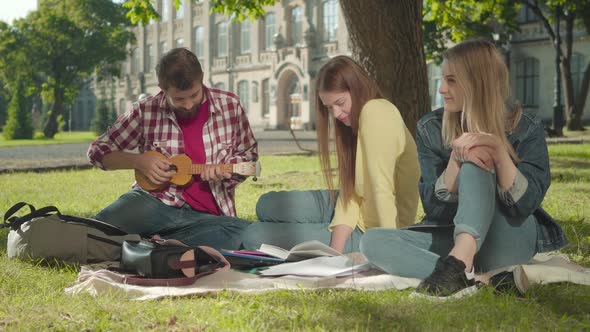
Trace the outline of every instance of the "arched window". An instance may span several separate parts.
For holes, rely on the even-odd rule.
[[[221,90],[225,90],[225,83],[221,82],[217,82],[219,83],[215,83],[214,87]]]
[[[249,107],[249,92],[248,81],[244,80],[238,82],[238,96],[240,97],[242,104],[244,107],[246,111],[246,113],[248,113]]]
[[[200,59],[204,57],[204,50],[205,46],[204,41],[204,29],[202,26],[198,26],[194,28],[194,52],[197,56]]]
[[[149,43],[146,47],[145,59],[144,66],[144,72],[149,73],[152,71],[154,55],[153,45]]]
[[[271,98],[270,91],[270,80],[265,78],[262,82],[262,116],[264,117],[268,117],[270,112],[270,96]]]
[[[227,22],[221,22],[217,24],[217,54],[215,54],[219,57],[222,57],[227,55],[228,40],[228,26]]]
[[[185,1],[181,2],[180,3],[177,10],[176,11],[176,19],[182,19],[184,14],[184,2]]]
[[[251,25],[249,20],[245,19],[240,25],[240,53],[243,54],[250,53],[251,49],[250,48],[250,38],[251,40],[250,31]]]
[[[434,63],[430,63],[428,66],[429,90],[429,94],[431,99],[431,106],[433,109],[438,108],[443,106],[443,96],[439,92],[440,87],[442,83],[442,77],[441,68]]]
[[[132,53],[131,72],[132,74],[136,74],[139,73],[140,69],[140,50],[139,48],[135,48]]]
[[[271,50],[273,47],[273,38],[276,32],[275,18],[275,14],[273,13],[267,13],[264,19],[264,49],[267,50]]]
[[[161,14],[162,20],[162,22],[166,22],[169,18],[170,14],[170,0],[162,0],[162,6],[161,10],[162,16]]]
[[[585,66],[586,66],[585,62],[585,58],[583,54],[577,53],[573,53],[570,64],[574,94],[574,98],[577,99],[579,95],[584,74]]]
[[[183,38],[179,38],[175,40],[175,47],[178,48],[183,47],[184,45],[184,40]]]
[[[326,0],[323,4],[323,41],[332,41],[336,40],[336,36],[338,27],[338,4],[337,0]]]
[[[539,61],[534,58],[530,57],[521,60],[516,63],[516,94],[519,101],[526,107],[537,107],[539,104]]]
[[[290,26],[290,45],[293,46],[302,44],[303,38],[302,28],[303,18],[301,7],[298,6],[291,9]]]

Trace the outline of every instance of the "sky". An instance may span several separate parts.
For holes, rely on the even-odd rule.
[[[37,0],[0,0],[0,21],[3,21],[7,23],[12,24],[13,20],[17,18],[21,18],[26,16],[28,12],[36,10],[37,6]]]

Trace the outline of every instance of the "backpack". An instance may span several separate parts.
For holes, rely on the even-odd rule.
[[[140,241],[141,237],[136,234],[128,234],[117,227],[98,220],[62,214],[55,206],[48,206],[37,210],[31,204],[20,202],[10,208],[4,215],[4,221],[0,228],[10,227],[7,240],[7,257],[12,258],[18,258],[22,260],[56,259],[68,263],[86,264],[107,261],[118,261],[121,257],[121,250],[123,241]],[[25,206],[29,207],[30,213],[20,217],[12,216]]]

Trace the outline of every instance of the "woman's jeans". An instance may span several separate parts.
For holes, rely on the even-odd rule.
[[[527,263],[536,252],[537,229],[534,215],[521,219],[506,216],[500,209],[500,205],[496,193],[496,181],[495,174],[486,171],[470,163],[464,163],[460,169],[458,183],[459,203],[457,213],[449,226],[438,226],[416,225],[401,229],[374,228],[367,231],[361,240],[360,250],[371,263],[388,273],[396,275],[423,279],[431,274],[439,257],[448,255],[454,245],[454,238],[461,233],[468,233],[476,239],[478,251],[473,264],[477,272],[483,272],[504,266]]]
[[[163,238],[179,240],[190,246],[204,245],[219,249],[239,249],[241,242],[241,233],[251,222],[234,217],[213,215],[193,210],[188,204],[178,208],[169,206],[142,190],[131,190],[97,214],[94,218],[108,223],[117,226],[127,233],[139,234],[143,237],[149,237],[156,234]]]
[[[317,240],[329,245],[331,238],[331,233],[328,229],[334,212],[334,202],[330,199],[328,190],[311,190],[307,191],[290,191],[270,192],[261,196],[256,206],[256,210],[259,221],[251,224],[242,235],[244,249],[254,250],[259,248],[262,243],[275,245],[285,249],[289,249],[302,242],[312,240]],[[359,250],[359,241],[362,234],[356,227],[347,242],[344,252],[353,252]]]

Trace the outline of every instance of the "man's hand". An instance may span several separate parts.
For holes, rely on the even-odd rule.
[[[224,173],[221,168],[222,167],[217,167],[210,165],[206,165],[202,173],[201,174],[201,179],[204,181],[220,181],[225,179],[229,179],[231,177],[231,173]]]
[[[171,180],[175,172],[170,170],[170,167],[173,165],[168,160],[149,154],[142,154],[137,156],[134,168],[138,170],[145,176],[154,184],[159,185],[167,183]]]

